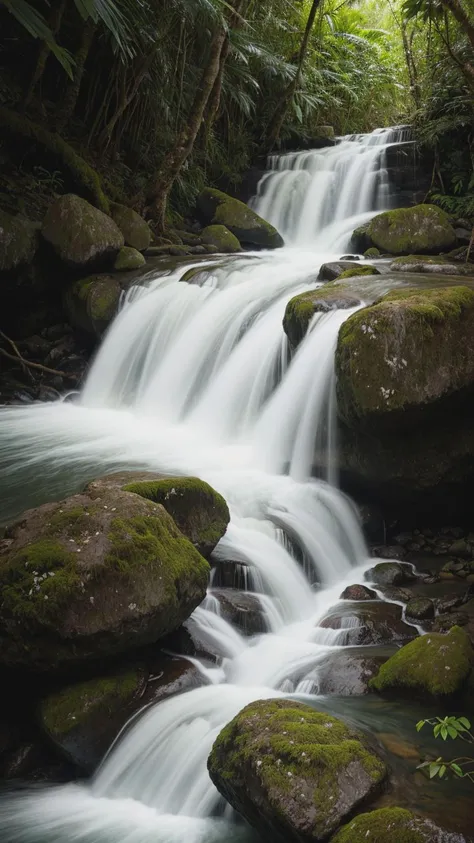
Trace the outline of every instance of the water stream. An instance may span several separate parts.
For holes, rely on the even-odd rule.
[[[7,490],[1,514],[8,518],[27,506],[75,491],[85,480],[114,470],[144,468],[171,474],[193,474],[208,481],[227,498],[231,513],[230,527],[215,552],[215,561],[232,560],[246,567],[246,587],[258,594],[269,632],[246,639],[220,616],[218,599],[212,593],[191,619],[203,639],[217,646],[221,657],[215,667],[201,666],[206,685],[149,708],[117,742],[89,784],[20,791],[0,800],[0,822],[5,843],[166,843],[251,839],[252,833],[235,819],[207,777],[206,759],[219,730],[249,701],[285,693],[311,694],[317,686],[318,665],[343,645],[345,631],[320,628],[317,621],[337,602],[345,584],[357,582],[370,564],[354,505],[337,490],[335,466],[334,353],[340,326],[352,311],[335,311],[316,315],[299,350],[291,359],[281,324],[286,305],[294,295],[313,288],[321,262],[341,256],[353,228],[388,202],[385,156],[387,145],[402,139],[391,129],[348,138],[333,148],[273,158],[253,203],[259,212],[278,225],[288,245],[284,249],[199,264],[198,284],[180,281],[189,264],[132,289],[99,350],[82,393],[75,400],[34,406],[3,408],[0,417],[0,467]],[[310,477],[315,445],[326,454],[326,469],[320,478]]]

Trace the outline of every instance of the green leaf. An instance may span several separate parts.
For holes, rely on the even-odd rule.
[[[460,717],[459,719],[459,723],[461,723],[465,728],[465,729],[469,730],[471,729],[471,725],[470,721],[466,718],[464,717]]]
[[[416,729],[418,733],[421,729],[422,729],[425,724],[425,720],[421,720],[416,724]]]
[[[438,773],[440,769],[441,765],[435,763],[431,763],[429,766],[429,775],[430,779],[434,778]]]
[[[451,738],[455,739],[458,737],[458,733],[457,729],[452,726],[448,726],[447,729],[448,733]]]
[[[445,775],[446,771],[446,766],[444,765],[442,765],[439,770],[439,774],[438,772],[439,778],[441,778]]]
[[[441,729],[441,736],[443,740],[446,740],[448,735],[448,730],[446,726],[442,724]]]
[[[453,762],[452,764],[451,762],[450,769],[459,777],[463,777],[463,772],[460,766],[457,764]]]
[[[436,725],[433,730],[434,737],[437,738],[442,727],[442,724],[440,723]]]

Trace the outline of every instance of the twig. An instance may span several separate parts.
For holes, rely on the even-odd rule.
[[[18,358],[25,372],[29,377],[34,384],[34,380],[33,376],[26,366],[23,360],[18,348],[13,340],[9,337],[2,331],[0,331],[0,337],[10,344]]]
[[[74,380],[78,379],[78,374],[70,373],[50,368],[43,365],[25,360],[21,355],[17,356],[9,353],[2,348],[0,348],[0,354],[5,357],[15,362],[19,362],[23,365],[45,373],[63,377],[67,379]]]

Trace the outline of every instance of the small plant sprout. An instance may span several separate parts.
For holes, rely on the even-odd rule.
[[[445,741],[449,738],[454,740],[458,739],[474,745],[474,736],[471,730],[471,722],[464,717],[447,716],[443,718],[437,717],[420,720],[416,725],[418,733],[427,724],[433,727],[433,734],[435,738],[441,738]],[[426,761],[418,765],[417,769],[426,771],[431,779],[436,777],[443,778],[449,773],[459,778],[468,778],[474,785],[474,757],[461,756],[451,760],[447,760],[440,757],[432,761]]]

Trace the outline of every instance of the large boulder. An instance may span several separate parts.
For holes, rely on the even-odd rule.
[[[66,194],[55,200],[48,209],[43,222],[42,235],[62,264],[74,271],[102,269],[112,265],[119,250],[124,244],[124,236],[111,217],[99,210],[83,199],[73,194]]]
[[[357,276],[367,276],[380,274],[376,268],[369,264],[365,264],[347,260],[341,260],[339,261],[322,264],[318,276],[318,280],[333,281],[341,278],[345,278]]]
[[[331,839],[330,843],[469,843],[462,835],[442,829],[426,818],[419,816],[405,809],[396,808],[383,808],[367,813],[359,815],[338,831]]]
[[[331,654],[331,658],[318,665],[317,676],[317,693],[321,695],[354,696],[364,695],[370,692],[369,681],[375,676],[386,657],[367,650],[344,648]]]
[[[474,392],[474,291],[468,287],[455,285],[444,287],[396,290],[351,316],[340,329],[336,357],[338,408],[341,421],[340,440],[340,458],[344,489],[357,496],[362,490],[365,500],[385,507],[386,518],[394,511],[399,518],[419,507],[418,517],[438,518],[441,512],[446,524],[455,514],[459,520],[466,507],[466,493],[474,479],[474,429],[471,421]]]
[[[297,347],[306,335],[309,325],[315,313],[339,309],[347,309],[357,306],[360,302],[360,296],[353,292],[344,284],[326,284],[320,287],[298,295],[291,299],[286,306],[283,322],[283,327],[293,349]]]
[[[30,221],[20,216],[13,216],[0,209],[0,274],[14,275],[32,262],[37,249],[39,236],[37,227]]]
[[[363,230],[358,228],[354,233],[353,241],[356,248],[361,246],[374,246],[383,252],[395,255],[426,254],[434,254],[452,249],[456,244],[457,240],[455,231],[450,222],[449,216],[441,209],[433,205],[422,204],[409,208],[401,208],[385,212],[374,217]]]
[[[268,249],[278,248],[284,245],[283,239],[275,228],[242,202],[216,189],[207,188],[198,196],[197,209],[200,218],[205,225],[223,225],[235,235],[240,242],[245,245]]]
[[[411,567],[405,563],[395,562],[381,562],[365,572],[364,578],[368,581],[383,586],[397,586],[406,584],[414,580],[413,572]]]
[[[389,644],[393,642],[405,642],[414,637],[415,629],[403,621],[401,606],[381,601],[365,601],[359,604],[354,602],[335,605],[328,615],[320,621],[319,626],[328,629],[341,630],[341,634],[336,643],[350,645],[376,645]]]
[[[132,247],[128,246],[124,246],[119,250],[114,263],[114,270],[121,272],[138,269],[144,266],[146,263],[145,257],[139,251]]]
[[[381,668],[377,676],[371,680],[370,686],[373,690],[384,693],[407,695],[417,695],[426,701],[429,697],[448,699],[461,691],[467,680],[474,662],[474,651],[467,633],[459,627],[454,626],[448,634],[430,633],[420,636],[397,651]]]
[[[208,598],[218,600],[220,616],[239,629],[242,634],[251,636],[267,632],[268,628],[264,610],[258,596],[252,593],[229,588],[213,589]]]
[[[95,485],[114,485],[128,492],[134,493],[163,506],[173,519],[181,531],[194,545],[199,552],[207,559],[225,533],[230,520],[229,509],[224,498],[203,480],[193,477],[165,477],[148,472],[123,472],[110,475],[95,481]]]
[[[209,566],[162,506],[139,495],[109,486],[91,483],[84,492],[57,503],[49,503],[27,512],[8,532],[0,547],[0,664],[45,671],[111,656],[157,640],[178,627],[205,597]]]
[[[367,802],[377,794],[387,772],[384,764],[366,745],[364,736],[335,718],[297,702],[278,699],[252,703],[242,710],[218,736],[208,760],[208,768],[212,781],[231,805],[266,838],[298,843],[325,841],[360,804]]]
[[[73,282],[64,293],[64,304],[71,324],[77,329],[93,337],[100,338],[104,333],[116,314],[118,309],[121,295],[121,287],[117,279],[110,275],[101,274],[87,277]]]
[[[203,229],[201,236],[202,243],[206,245],[210,245],[215,247],[219,253],[235,253],[241,251],[240,243],[236,236],[224,225],[210,225]]]
[[[146,250],[150,246],[151,238],[151,231],[149,226],[145,220],[133,209],[117,203],[111,203],[111,216],[117,226],[123,234],[125,245],[133,248],[141,252]]]

